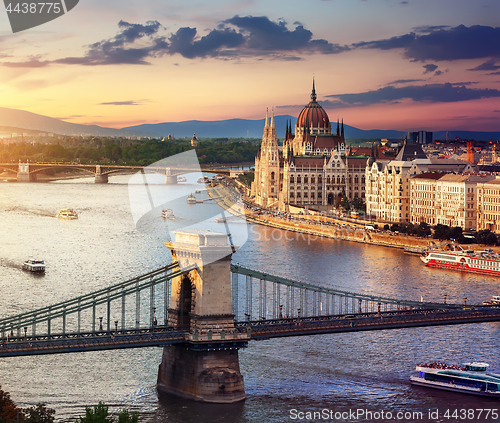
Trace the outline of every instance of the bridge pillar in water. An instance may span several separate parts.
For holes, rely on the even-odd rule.
[[[246,333],[242,334],[235,330],[232,309],[230,268],[231,256],[236,249],[227,243],[227,234],[217,233],[209,231],[175,231],[175,242],[165,244],[171,250],[173,259],[178,261],[181,268],[195,264],[198,268],[172,280],[168,325],[175,328],[187,331],[184,344],[164,347],[157,383],[158,390],[200,401],[218,403],[232,403],[245,399],[244,383],[239,366],[238,349],[246,346],[249,339]]]
[[[29,163],[23,163],[19,162],[18,168],[17,179],[18,182],[33,182],[37,180],[36,175],[37,174],[31,173],[30,174],[29,167]]]
[[[177,175],[173,175],[171,170],[170,168],[166,168],[165,179],[165,184],[169,185],[173,185],[177,184]]]
[[[108,183],[108,174],[102,174],[100,165],[97,165],[96,168],[95,179],[95,183]]]

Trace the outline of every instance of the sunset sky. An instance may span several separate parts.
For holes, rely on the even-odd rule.
[[[68,14],[42,25],[13,35],[5,11],[0,13],[0,106],[24,110],[73,122],[119,128],[138,124],[190,120],[217,120],[233,118],[261,119],[265,116],[266,108],[275,108],[275,113],[297,115],[309,99],[314,74],[318,99],[334,122],[339,116],[347,124],[363,129],[432,130],[460,129],[465,130],[500,131],[500,0],[214,0],[206,1],[140,0],[82,0]]]

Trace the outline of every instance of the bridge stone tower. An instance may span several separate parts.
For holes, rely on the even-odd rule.
[[[23,163],[19,162],[18,168],[17,179],[18,182],[33,182],[37,180],[36,175],[37,174],[31,173],[30,172],[29,166],[30,167],[29,163]]]
[[[249,338],[246,333],[238,333],[234,326],[234,316],[232,312],[230,267],[232,253],[236,248],[227,243],[227,234],[217,233],[209,231],[175,231],[175,242],[165,243],[172,253],[173,261],[177,260],[181,269],[196,264],[196,269],[174,279],[172,283],[168,325],[187,332],[184,344],[164,347],[162,362],[159,368],[157,386],[159,390],[202,402],[231,403],[245,399],[244,382],[239,367],[238,349],[246,346]]]
[[[101,183],[108,183],[108,174],[104,173],[103,175],[100,164],[99,166],[98,164],[96,167],[95,180],[95,182],[96,184]]]

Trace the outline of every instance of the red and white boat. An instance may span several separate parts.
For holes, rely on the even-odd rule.
[[[422,253],[421,259],[427,266],[447,269],[465,272],[484,274],[494,276],[500,276],[500,254],[495,254],[493,250],[488,249],[483,251],[475,251],[469,250],[465,251],[451,251],[429,250]]]

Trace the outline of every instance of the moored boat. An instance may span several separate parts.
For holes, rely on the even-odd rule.
[[[483,301],[483,305],[500,305],[500,295],[495,295],[497,296],[492,296],[491,300]]]
[[[204,177],[201,177],[197,179],[197,183],[201,183],[206,184],[210,182],[210,179],[206,176],[202,176]]]
[[[77,219],[78,217],[77,213],[72,209],[68,208],[62,208],[64,209],[60,209],[58,214],[57,217],[63,219]]]
[[[173,218],[175,217],[173,212],[172,210],[167,208],[162,210],[162,217],[165,218]]]
[[[186,202],[187,200],[187,204],[195,204],[197,201],[195,195],[192,193],[187,197]]]
[[[418,374],[410,377],[411,383],[416,385],[457,392],[486,396],[496,397],[500,398],[500,375],[487,372],[489,365],[485,363],[478,362],[466,363],[461,366],[451,365],[436,362],[429,364],[419,364],[415,367]]]
[[[483,274],[494,276],[500,276],[500,255],[493,252],[493,250],[475,251],[470,250],[464,251],[453,251],[427,250],[422,253],[421,260],[428,266],[464,272]]]
[[[187,182],[187,178],[183,176],[178,176],[177,178],[177,182]]]
[[[44,273],[45,271],[45,264],[43,260],[37,260],[29,259],[24,262],[22,266],[22,269],[33,273]]]

